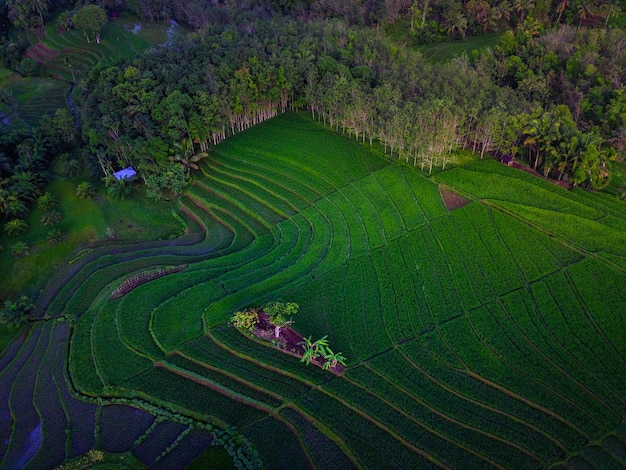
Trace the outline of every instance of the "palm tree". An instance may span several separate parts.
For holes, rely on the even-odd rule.
[[[591,5],[586,1],[582,1],[578,8],[577,15],[579,19],[578,30],[581,26],[583,21],[588,19],[592,17],[593,16],[592,5]]]
[[[58,202],[51,193],[47,192],[40,196],[37,200],[37,204],[40,209],[45,212],[48,212],[56,208],[58,204]]]
[[[559,14],[558,15],[556,22],[559,23],[563,14],[567,8],[568,4],[569,4],[569,0],[559,0],[555,11]]]
[[[63,218],[63,214],[60,211],[54,210],[44,214],[41,219],[42,224],[46,226],[53,225],[57,224],[61,222]]]
[[[24,220],[20,219],[12,219],[5,225],[4,229],[8,236],[17,236],[23,234],[28,228],[28,224]]]
[[[608,26],[608,23],[611,17],[618,15],[621,11],[621,10],[620,6],[613,3],[608,3],[604,5],[603,5],[600,10],[605,17],[605,30]]]
[[[467,20],[461,11],[457,10],[445,18],[447,26],[446,30],[452,39],[457,33],[463,38],[465,37],[465,33],[467,28]]]
[[[199,169],[197,162],[208,156],[208,152],[201,152],[195,153],[194,145],[192,140],[188,138],[185,138],[179,143],[174,144],[178,150],[176,154],[170,157],[170,161],[177,162],[187,169],[191,168],[195,170]]]

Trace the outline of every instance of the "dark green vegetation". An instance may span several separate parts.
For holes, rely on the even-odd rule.
[[[273,119],[220,144],[202,164],[202,174],[180,201],[180,211],[191,226],[188,235],[170,243],[121,244],[115,251],[92,250],[54,278],[37,313],[75,318],[70,348],[69,372],[78,390],[87,395],[138,396],[201,421],[232,424],[250,440],[268,467],[327,466],[383,468],[391,463],[413,469],[434,465],[525,468],[582,464],[618,467],[624,463],[625,370],[626,346],[622,332],[626,275],[624,204],[582,191],[571,191],[489,160],[443,172],[436,177],[474,202],[453,212],[443,206],[436,182],[422,177],[413,169],[389,161],[297,114]],[[300,305],[295,327],[316,337],[324,335],[350,359],[342,378],[299,363],[297,359],[250,339],[225,323],[233,311],[276,298],[292,299]],[[107,300],[119,284],[135,273],[178,263],[188,268],[141,285],[118,300]],[[583,234],[566,231],[572,221],[589,228]]]

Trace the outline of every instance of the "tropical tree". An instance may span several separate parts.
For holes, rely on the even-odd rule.
[[[90,37],[95,36],[97,42],[100,43],[100,32],[107,23],[107,15],[104,9],[97,5],[85,5],[73,16],[73,23],[77,28],[82,30],[88,42],[90,42]]]
[[[4,229],[7,235],[11,237],[18,236],[26,232],[28,228],[28,224],[24,220],[20,219],[12,219],[5,225]]]
[[[54,196],[50,192],[46,192],[37,199],[37,204],[40,209],[44,212],[48,212],[54,209],[58,206],[58,202]]]
[[[311,361],[317,359],[324,354],[325,350],[328,346],[327,334],[321,338],[316,341],[312,341],[310,335],[307,339],[306,337],[302,342],[298,343],[303,346],[304,352],[300,362],[306,362],[307,365],[309,365]]]
[[[93,196],[95,193],[95,189],[91,183],[87,182],[82,182],[77,185],[76,194],[80,199],[84,199]]]
[[[464,39],[468,24],[466,18],[460,10],[456,10],[449,14],[445,18],[446,26],[446,30],[451,38],[454,38],[457,34]]]
[[[593,15],[593,8],[589,1],[582,1],[578,7],[576,15],[579,19],[578,28],[582,27],[581,26],[583,21],[590,19]]]
[[[271,302],[266,305],[263,310],[269,317],[270,322],[275,326],[275,338],[279,337],[281,328],[282,328],[288,324],[290,324],[294,321],[287,318],[298,313],[299,306],[297,303],[291,302]]]
[[[603,5],[600,9],[601,13],[605,18],[605,30],[608,26],[608,23],[611,17],[618,15],[621,11],[620,6],[614,3],[608,3]]]
[[[198,170],[199,168],[197,162],[208,156],[207,152],[196,152],[192,140],[188,138],[185,138],[179,143],[174,144],[177,150],[175,155],[170,156],[170,161],[179,163],[187,170],[191,169]]]
[[[0,324],[18,324],[24,321],[26,315],[34,306],[32,300],[26,296],[21,296],[18,300],[14,301],[6,300],[3,306],[0,310]]]
[[[19,258],[23,257],[27,255],[29,251],[29,249],[28,245],[24,242],[18,242],[11,246],[11,251],[12,255]]]
[[[258,312],[253,308],[235,312],[229,321],[230,325],[231,324],[240,330],[250,335],[252,335],[254,328],[259,321]]]

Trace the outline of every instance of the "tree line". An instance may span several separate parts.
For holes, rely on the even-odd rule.
[[[625,131],[623,86],[626,75],[623,54],[616,53],[626,44],[624,32],[618,29],[583,28],[561,25],[538,35],[521,27],[505,34],[493,50],[441,64],[430,64],[418,54],[398,47],[370,28],[358,28],[336,19],[302,21],[282,14],[269,20],[247,19],[238,25],[213,25],[193,34],[174,47],[155,49],[135,59],[112,66],[97,66],[81,84],[81,121],[91,163],[106,175],[121,167],[135,165],[147,181],[159,186],[158,175],[169,174],[174,160],[187,168],[207,152],[208,146],[286,110],[307,108],[318,121],[364,142],[380,141],[387,152],[427,171],[446,166],[454,157],[454,150],[465,147],[483,155],[488,152],[506,153],[528,159],[533,167],[547,175],[586,187],[601,188],[609,181],[608,160],[623,156]]]

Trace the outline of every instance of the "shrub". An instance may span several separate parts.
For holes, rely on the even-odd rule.
[[[63,236],[63,232],[61,230],[57,229],[53,229],[48,232],[46,236],[46,240],[50,243],[52,243],[60,241]]]
[[[5,301],[3,306],[0,310],[0,323],[5,324],[18,324],[24,320],[26,315],[33,307],[33,302],[27,296],[22,296],[15,302],[9,300]]]
[[[13,245],[12,244],[11,251],[12,255],[19,258],[23,257],[27,255],[29,251],[29,249],[28,245],[24,242],[18,242]]]
[[[259,318],[256,309],[247,309],[247,310],[235,312],[230,320],[230,323],[239,329],[251,335],[257,322],[258,324]]]
[[[34,59],[27,57],[20,61],[19,66],[19,71],[22,75],[26,77],[35,75],[38,69],[38,63]]]

